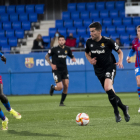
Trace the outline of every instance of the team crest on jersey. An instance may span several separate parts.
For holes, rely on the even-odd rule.
[[[93,44],[89,45],[92,47],[93,47]]]
[[[67,54],[67,50],[65,50],[65,54]]]
[[[32,68],[34,65],[34,59],[32,58],[25,58],[25,66],[28,68]]]
[[[102,42],[100,47],[103,48],[105,47],[105,44],[103,43]]]

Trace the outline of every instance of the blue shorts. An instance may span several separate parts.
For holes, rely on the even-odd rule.
[[[135,70],[135,75],[138,76],[140,75],[140,67],[136,67]]]

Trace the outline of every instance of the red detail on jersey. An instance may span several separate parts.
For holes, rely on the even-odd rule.
[[[137,94],[140,95],[140,93]]]
[[[135,50],[136,54],[136,56],[135,67],[139,67],[140,66],[140,62],[139,58],[140,56],[140,52],[138,50],[139,46],[140,48],[140,43],[138,38],[135,38],[132,42],[132,49]]]
[[[140,91],[140,89],[137,90]]]
[[[2,80],[2,76],[0,76],[0,84],[3,84]]]

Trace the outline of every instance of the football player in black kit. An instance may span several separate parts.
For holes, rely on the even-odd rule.
[[[55,90],[59,91],[63,89],[62,96],[60,103],[60,106],[64,106],[64,104],[63,103],[67,95],[68,88],[69,82],[69,76],[66,63],[66,57],[68,56],[73,60],[71,61],[76,62],[76,60],[72,53],[72,52],[69,48],[65,46],[65,37],[61,35],[61,36],[58,37],[58,41],[59,45],[55,47],[54,47],[50,50],[49,50],[47,55],[45,57],[48,63],[51,65],[52,69],[53,76],[56,84],[56,86],[52,85],[51,86],[50,90],[50,94],[52,97],[54,90]],[[51,55],[52,57],[52,63],[49,58]]]
[[[119,113],[118,107],[120,107],[122,109],[126,123],[127,122],[130,120],[130,117],[128,113],[128,106],[127,106],[122,103],[120,98],[116,95],[114,90],[113,85],[114,78],[116,74],[116,65],[120,67],[118,68],[123,68],[123,63],[122,65],[123,57],[123,53],[117,44],[110,38],[103,36],[101,36],[102,27],[100,23],[96,22],[94,22],[89,25],[91,38],[89,38],[86,42],[85,55],[88,60],[94,67],[95,74],[98,78],[102,86],[108,95],[108,98],[114,109],[115,119],[116,117],[116,122],[120,122],[121,121],[121,117]],[[119,60],[117,63],[114,56],[112,53],[112,50],[114,50],[118,53],[119,59]]]

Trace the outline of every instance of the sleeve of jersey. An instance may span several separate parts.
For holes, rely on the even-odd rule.
[[[73,52],[69,49],[68,55],[71,59],[72,58],[75,56],[71,53]]]
[[[0,57],[4,56],[3,55],[0,51]]]
[[[86,43],[85,52],[88,53],[90,52],[87,41]]]
[[[119,45],[117,45],[117,44],[114,40],[110,39],[110,44],[113,50],[117,51],[116,52],[120,49]]]
[[[48,51],[48,55],[51,56],[52,56],[53,52],[53,49],[51,49]]]
[[[132,43],[132,47],[128,55],[130,57],[134,56],[135,52],[134,45]]]

